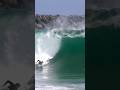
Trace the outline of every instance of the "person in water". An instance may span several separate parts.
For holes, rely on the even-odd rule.
[[[8,84],[9,84],[8,89],[11,90],[19,90],[17,89],[21,86],[20,85],[19,83],[14,83],[8,80],[2,85],[4,86]]]
[[[42,65],[43,63],[43,61],[38,60],[38,62],[37,60],[38,64]]]

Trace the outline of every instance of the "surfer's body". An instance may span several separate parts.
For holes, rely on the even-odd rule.
[[[39,60],[36,62],[40,65],[44,64],[42,63],[44,62]]]

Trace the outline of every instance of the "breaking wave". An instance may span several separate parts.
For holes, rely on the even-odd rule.
[[[60,29],[62,30],[58,29],[60,30],[56,29],[52,29],[54,30],[46,30],[45,32],[41,31],[42,30],[36,32],[35,35],[35,61],[36,63],[38,59],[39,60],[43,61],[43,64],[47,64],[49,61],[51,59],[56,55],[60,48],[62,39],[63,38],[67,37],[71,38],[80,37],[84,37],[85,35],[85,31],[83,30],[64,30]]]
[[[66,25],[64,24],[68,22],[62,23],[63,21],[60,21],[63,19],[59,19],[53,28],[41,29],[36,29],[35,32],[35,62],[37,65],[37,60],[43,61],[43,65],[44,65],[48,64],[51,59],[54,58],[55,55],[57,54],[61,47],[62,39],[67,37],[70,38],[80,37],[84,38],[85,36],[85,27],[84,22],[77,23],[77,25],[73,26],[72,26],[68,24]],[[66,20],[64,19],[65,22]],[[59,27],[58,25],[59,23]]]

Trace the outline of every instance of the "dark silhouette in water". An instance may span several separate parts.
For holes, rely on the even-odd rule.
[[[43,63],[43,61],[38,60],[38,62],[37,60],[38,64],[42,65]]]
[[[9,84],[8,88],[10,89],[8,90],[19,90],[17,89],[21,86],[20,85],[19,83],[14,83],[8,80],[9,81],[7,81],[2,85],[4,86],[8,84]]]

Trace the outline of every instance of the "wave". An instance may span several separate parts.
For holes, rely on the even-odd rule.
[[[50,60],[54,58],[55,56],[59,51],[61,49],[62,39],[67,37],[70,38],[74,38],[79,37],[84,38],[85,36],[85,28],[84,21],[82,21],[76,24],[71,26],[71,25],[68,24],[66,19],[65,18],[63,19],[57,19],[55,25],[54,23],[54,27],[50,28],[49,27],[46,29],[36,29],[35,32],[35,61],[36,65],[37,63],[36,64],[37,60],[39,60],[43,61],[43,65],[44,65],[48,64]]]
[[[62,39],[66,37],[72,38],[79,37],[84,37],[85,35],[85,31],[81,29],[82,30],[66,30],[58,29],[54,29],[52,30],[46,30],[44,33],[44,29],[42,32],[41,30],[36,32],[35,35],[35,61],[36,63],[38,59],[39,60],[43,61],[43,64],[48,64],[49,60],[53,58],[57,53],[59,50],[61,46]]]

